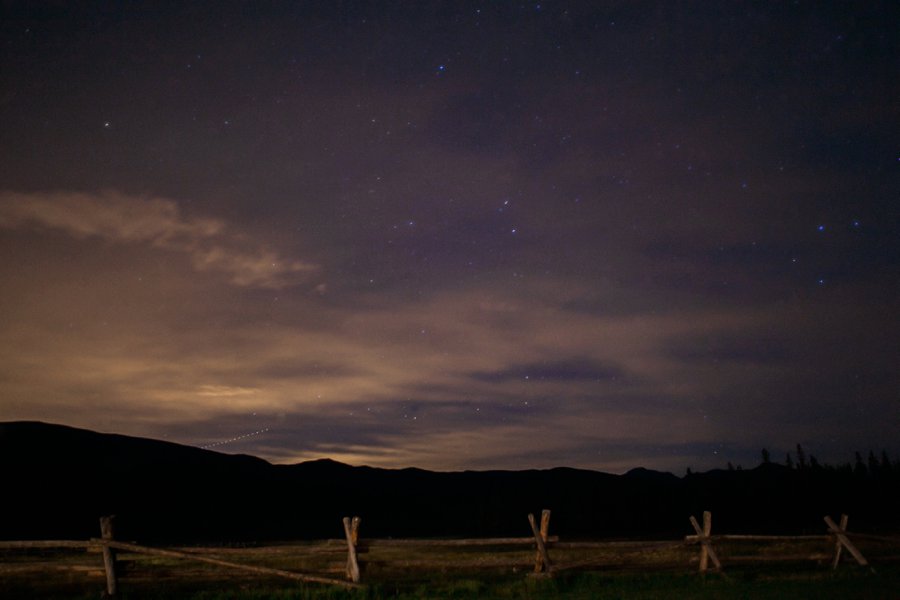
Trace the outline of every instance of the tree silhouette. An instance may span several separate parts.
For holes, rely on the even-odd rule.
[[[863,476],[867,474],[867,469],[860,453],[857,451],[855,454],[855,461],[853,469],[854,474],[859,476]]]
[[[887,474],[891,473],[894,469],[886,450],[882,450],[881,457],[881,468],[882,472]]]
[[[803,470],[807,468],[807,465],[805,453],[801,445],[798,443],[796,447],[797,455],[798,469]]]
[[[880,465],[878,460],[875,455],[874,451],[870,450],[868,456],[868,464],[869,474],[872,476],[877,476],[880,471]]]

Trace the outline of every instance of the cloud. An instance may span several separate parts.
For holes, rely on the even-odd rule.
[[[236,386],[228,386],[207,384],[200,386],[196,393],[200,396],[215,397],[219,398],[224,397],[242,396],[256,394],[258,390]]]
[[[158,248],[187,254],[195,270],[221,272],[236,286],[278,289],[302,282],[319,267],[311,263],[283,258],[275,251],[228,230],[224,222],[217,219],[184,217],[176,202],[168,199],[133,196],[113,191],[99,193],[53,192],[22,193],[0,190],[0,227],[8,229],[50,229],[62,231],[77,239],[97,237],[116,243],[145,244]]]
[[[324,414],[295,415],[273,425],[267,437],[248,438],[243,445],[230,450],[266,455],[275,462],[292,463],[326,456],[349,463],[394,468],[414,466],[443,470],[514,468],[549,468],[561,466],[596,468],[600,463],[605,470],[623,472],[637,465],[646,464],[645,457],[657,466],[680,471],[688,464],[686,446],[712,447],[714,432],[697,428],[693,415],[633,415],[627,410],[608,410],[591,415],[567,414],[562,408],[555,414],[526,415],[511,422],[470,420],[465,427],[450,426],[426,412],[417,419],[397,419],[394,412],[378,417],[372,415]],[[248,430],[248,424],[232,417],[232,424],[220,435],[225,439]],[[540,450],[535,449],[535,434],[541,437]],[[682,438],[690,431],[690,442]],[[641,433],[649,431],[655,432],[651,437]],[[565,435],[546,435],[563,431]]]
[[[488,382],[502,382],[511,380],[560,381],[590,381],[615,380],[624,377],[625,373],[621,369],[590,360],[577,358],[569,360],[547,361],[516,365],[500,370],[485,372],[477,372],[470,374],[473,379]]]
[[[776,335],[761,335],[755,332],[743,332],[739,335],[734,332],[708,332],[703,335],[693,336],[687,335],[670,341],[668,352],[673,359],[690,363],[704,362],[725,363],[738,363],[762,367],[767,365],[774,366],[784,366],[798,359],[794,350],[790,347],[789,340],[781,339]]]

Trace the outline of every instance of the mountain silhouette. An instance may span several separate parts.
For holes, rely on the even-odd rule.
[[[278,466],[253,456],[225,454],[163,441],[103,433],[38,422],[0,422],[0,469],[3,479],[5,509],[0,517],[0,539],[83,539],[99,536],[99,516],[116,514],[117,537],[149,543],[238,543],[343,537],[342,516],[362,516],[362,537],[438,537],[529,536],[526,514],[552,509],[551,532],[567,539],[631,537],[676,538],[691,532],[688,517],[710,509],[714,514],[714,531],[776,533],[823,532],[822,516],[850,513],[852,529],[899,529],[896,511],[900,479],[894,470],[879,477],[861,477],[848,469],[795,470],[769,463],[749,470],[718,470],[682,477],[638,467],[623,475],[563,467],[544,470],[436,472],[419,469],[386,469],[347,465],[328,459]]]

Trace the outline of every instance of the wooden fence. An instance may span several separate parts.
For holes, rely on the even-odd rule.
[[[532,536],[526,537],[435,540],[415,539],[359,539],[361,519],[357,517],[343,519],[346,566],[343,579],[227,560],[194,551],[150,547],[115,539],[113,517],[103,517],[100,521],[100,537],[84,541],[54,540],[28,541],[0,541],[0,549],[39,549],[62,548],[92,550],[102,554],[106,585],[105,596],[116,596],[118,589],[117,551],[194,561],[268,577],[280,577],[296,581],[332,585],[352,589],[364,587],[361,582],[367,555],[376,550],[405,549],[419,553],[428,548],[485,548],[484,552],[496,553],[498,548],[532,548],[534,552],[530,576],[546,577],[567,569],[586,569],[610,566],[609,555],[638,556],[644,553],[652,557],[647,561],[631,561],[636,568],[650,568],[654,567],[653,557],[672,550],[684,551],[699,545],[699,552],[693,555],[700,573],[724,571],[723,562],[737,564],[777,561],[830,561],[832,570],[838,568],[845,549],[858,565],[871,569],[869,562],[852,539],[872,541],[900,546],[900,537],[855,534],[848,531],[848,516],[843,514],[838,525],[828,515],[824,519],[827,531],[820,535],[785,536],[781,535],[713,535],[712,530],[712,514],[707,511],[702,514],[702,525],[693,515],[688,519],[695,533],[680,540],[648,541],[582,541],[564,542],[549,534],[550,510],[543,510],[539,521],[530,513],[528,519]],[[759,544],[812,543],[831,552],[814,552],[797,555],[751,556],[729,555],[725,561],[717,551],[727,544],[743,544],[748,542]],[[585,553],[601,550],[604,558],[590,557]],[[444,561],[439,567],[445,569],[460,565]],[[331,544],[331,551],[340,551],[339,545]],[[557,562],[558,554],[567,559]],[[496,566],[502,563],[494,561],[489,565]]]
[[[849,517],[845,514],[841,516],[841,526],[836,525],[830,516],[825,516],[824,520],[827,526],[828,535],[785,536],[769,535],[712,535],[712,514],[706,510],[703,514],[703,523],[702,528],[693,515],[688,519],[697,534],[685,536],[685,543],[700,544],[699,567],[700,572],[707,572],[710,560],[717,571],[722,571],[722,564],[717,555],[714,542],[731,541],[750,541],[776,543],[781,542],[815,541],[832,539],[834,543],[832,569],[836,569],[840,562],[843,549],[846,548],[860,566],[869,567],[869,562],[850,540],[850,536],[860,538],[892,540],[889,536],[861,536],[857,534],[850,534],[847,530]],[[780,560],[821,560],[829,555],[811,554],[813,555],[781,557]]]

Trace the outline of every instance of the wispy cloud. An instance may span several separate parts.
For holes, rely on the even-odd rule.
[[[590,360],[576,358],[569,360],[559,360],[513,365],[500,370],[490,371],[482,371],[471,373],[470,377],[478,381],[493,382],[502,382],[516,380],[551,381],[591,381],[614,380],[627,376],[624,371],[612,365],[601,364]]]
[[[52,229],[62,231],[77,239],[97,237],[117,243],[148,244],[157,248],[185,253],[189,257],[191,265],[198,271],[215,271],[225,274],[234,286],[278,289],[303,281],[319,267],[312,263],[282,257],[274,250],[229,230],[225,223],[218,219],[184,217],[175,201],[163,198],[133,196],[113,191],[99,193],[53,192],[24,193],[0,190],[0,227],[10,229]]]

